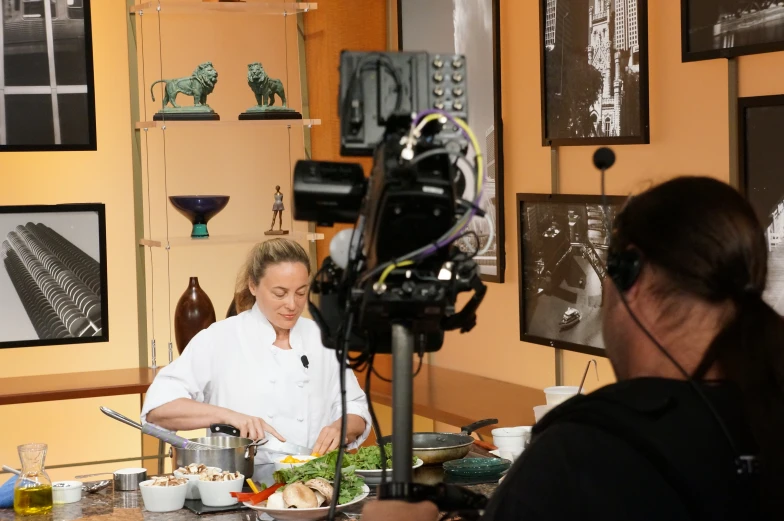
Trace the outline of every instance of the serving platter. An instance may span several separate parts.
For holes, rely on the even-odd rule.
[[[258,505],[253,505],[249,502],[245,502],[244,505],[252,509],[266,514],[275,519],[282,521],[315,521],[323,518],[328,514],[329,506],[314,508],[305,508],[299,509],[295,508],[283,509],[271,509]],[[336,511],[340,512],[364,500],[370,494],[370,488],[365,483],[361,494],[352,501],[336,507]]]

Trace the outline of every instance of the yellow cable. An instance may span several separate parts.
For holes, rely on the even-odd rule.
[[[408,261],[403,261],[398,264],[392,264],[386,268],[385,268],[380,277],[378,281],[379,284],[383,284],[388,275],[395,269],[399,267],[407,266],[413,264],[413,261],[407,260]]]

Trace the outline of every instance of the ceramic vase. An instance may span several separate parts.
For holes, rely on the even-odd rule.
[[[175,337],[178,350],[181,355],[191,339],[200,331],[216,321],[216,317],[213,305],[209,297],[200,287],[197,277],[190,277],[189,285],[179,300],[175,310],[174,321]]]

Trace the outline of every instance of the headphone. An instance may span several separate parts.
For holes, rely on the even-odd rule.
[[[727,426],[710,401],[692,377],[656,339],[642,323],[632,310],[624,294],[631,289],[639,278],[644,264],[641,252],[635,248],[619,249],[616,233],[612,231],[606,265],[607,274],[611,279],[618,290],[621,301],[634,322],[659,350],[680,372],[709,411],[721,430],[735,456],[735,470],[738,476],[744,478],[759,473],[759,463],[754,455],[743,454],[739,449]],[[603,211],[607,213],[606,197],[604,187],[604,179],[606,170],[614,164],[615,156],[611,149],[601,147],[594,155],[594,165],[601,171],[602,199]],[[615,222],[619,223],[628,202],[615,218]],[[605,221],[606,229],[613,230]]]

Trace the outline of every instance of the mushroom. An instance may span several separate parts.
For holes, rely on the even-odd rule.
[[[293,508],[318,508],[318,501],[314,493],[311,489],[299,482],[296,482],[286,486],[283,492],[283,498],[288,507]]]
[[[305,485],[310,488],[324,496],[325,499],[324,504],[329,505],[333,495],[334,490],[333,486],[326,479],[319,477],[306,481]]]

